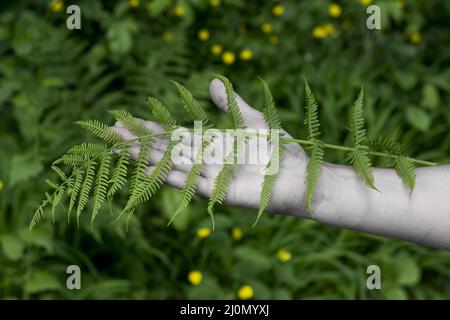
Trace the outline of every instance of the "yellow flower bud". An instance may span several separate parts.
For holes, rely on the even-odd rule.
[[[188,280],[191,284],[195,286],[199,285],[202,281],[203,277],[201,272],[196,270],[192,271],[188,274]]]

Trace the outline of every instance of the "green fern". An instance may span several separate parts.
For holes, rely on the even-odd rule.
[[[128,170],[129,160],[128,160],[131,154],[128,146],[124,145],[120,151],[120,155],[118,159],[109,182],[110,186],[107,196],[108,200],[111,201],[116,193],[117,191],[121,190],[126,183],[127,182],[126,178]]]
[[[370,187],[377,190],[374,183],[374,179],[371,162],[369,156],[369,147],[365,144],[366,140],[366,132],[364,128],[363,106],[364,100],[364,92],[362,88],[351,110],[350,130],[354,147],[354,149],[347,154],[347,159],[354,167],[365,183]]]
[[[168,131],[172,130],[176,125],[176,121],[167,108],[164,104],[157,99],[155,98],[149,97],[147,101],[153,114],[158,122],[160,122],[165,128]]]
[[[240,152],[243,145],[238,142],[242,140],[235,136],[233,138],[233,147],[225,162],[224,166],[215,179],[213,191],[209,200],[207,210],[212,220],[213,230],[215,226],[214,217],[214,207],[216,203],[222,204],[226,196],[227,191],[237,170],[238,164],[238,155]],[[245,123],[237,103],[236,94],[230,81],[226,77],[218,76],[220,80],[224,83],[225,89],[227,95],[228,113],[233,122],[234,129],[245,129]]]
[[[89,194],[91,190],[95,174],[96,162],[91,160],[88,164],[84,181],[81,188],[78,205],[77,210],[77,216],[76,214],[77,222],[77,223],[79,227],[80,220],[79,220],[83,210],[88,202],[89,198]]]
[[[267,123],[271,131],[281,129],[281,123],[275,104],[273,97],[266,83],[260,78],[263,87],[265,98],[263,110],[263,116]],[[276,182],[277,176],[272,174],[265,174],[263,180],[258,213],[254,226],[256,225],[269,203],[272,195],[273,188]],[[276,149],[272,152],[271,157],[266,167],[266,171],[273,165],[279,168],[282,159],[284,155],[284,148],[287,143],[279,138],[277,142],[271,140],[271,143],[279,143]]]
[[[208,126],[209,120],[208,116],[205,111],[203,107],[201,107],[197,100],[193,96],[191,92],[182,85],[175,81],[171,82],[176,86],[179,93],[180,99],[182,100],[184,108],[189,115],[192,121],[201,121],[203,126]]]
[[[73,187],[71,188],[69,208],[68,211],[68,221],[70,221],[70,216],[71,212],[74,207],[80,191],[82,184],[83,179],[83,175],[82,172],[77,171],[75,174],[75,181]]]
[[[412,192],[415,186],[416,175],[415,168],[413,161],[413,160],[408,157],[400,156],[395,160],[395,164],[394,167],[398,175],[402,180],[405,186],[409,188],[410,192]]]
[[[189,205],[195,194],[197,185],[199,180],[201,171],[203,167],[203,157],[207,152],[209,146],[212,146],[213,139],[209,140],[203,140],[202,144],[195,161],[192,168],[186,177],[185,185],[182,190],[182,198],[178,207],[170,220],[168,224],[169,225],[174,221],[176,217],[186,209]]]
[[[162,103],[154,98],[149,98],[148,103],[155,119],[163,125],[166,131],[162,133],[155,133],[145,127],[143,122],[124,110],[110,111],[114,118],[135,136],[131,141],[122,141],[119,135],[104,123],[94,120],[81,121],[76,123],[95,136],[107,142],[109,146],[97,143],[82,143],[71,148],[52,164],[51,168],[59,178],[60,182],[56,183],[47,179],[46,183],[53,189],[51,194],[45,192],[45,197],[34,213],[30,225],[30,229],[45,219],[46,208],[50,207],[53,220],[58,206],[64,207],[65,194],[69,195],[68,221],[72,210],[77,206],[76,219],[79,226],[81,216],[92,197],[91,226],[93,224],[105,200],[112,201],[129,180],[128,200],[119,217],[124,213],[132,214],[137,206],[150,199],[163,184],[172,167],[171,153],[181,140],[171,140],[161,159],[154,167],[152,172],[148,175],[149,160],[155,138],[159,135],[169,136],[178,128],[176,120]],[[305,174],[306,207],[311,210],[313,198],[324,159],[325,149],[332,149],[347,152],[347,158],[368,186],[375,188],[371,162],[369,156],[384,157],[393,160],[393,167],[406,186],[413,192],[416,176],[414,164],[435,165],[429,162],[410,158],[404,154],[401,145],[386,138],[367,140],[365,131],[363,113],[364,91],[361,91],[352,108],[349,128],[353,143],[352,147],[328,144],[320,140],[321,133],[318,112],[318,104],[309,86],[305,80],[306,113],[305,120],[308,139],[304,140],[281,136],[277,141],[270,141],[274,147],[266,169],[273,165],[279,166],[287,143],[297,143],[306,147],[310,152],[310,157]],[[228,114],[237,133],[233,136],[233,147],[220,171],[214,181],[213,189],[208,202],[207,211],[211,218],[214,227],[214,208],[217,203],[222,204],[225,199],[238,168],[238,156],[248,141],[244,131],[245,123],[236,100],[237,96],[230,81],[226,77],[219,76],[225,87],[228,103]],[[169,224],[189,205],[195,195],[207,148],[211,142],[204,140],[195,162],[186,176],[185,185],[182,190],[182,199]],[[206,112],[183,85],[173,82],[177,88],[185,110],[192,120],[210,123]],[[262,85],[265,96],[263,114],[271,133],[282,128],[273,97],[267,85],[263,80]],[[262,185],[258,214],[255,224],[269,204],[277,176],[265,173]],[[133,168],[130,159],[132,147],[140,146]],[[112,161],[113,154],[117,154],[117,161]],[[267,135],[268,140],[273,135]]]
[[[109,153],[106,153],[101,159],[95,184],[94,189],[94,201],[92,213],[91,218],[91,227],[102,205],[106,198],[107,194],[107,190],[109,179],[108,180],[109,173],[110,161],[111,157]]]
[[[307,209],[312,213],[312,201],[314,192],[319,178],[324,157],[323,143],[319,139],[321,134],[320,129],[320,125],[318,117],[318,105],[314,96],[306,80],[305,81],[306,114],[304,122],[307,127],[308,138],[313,144],[307,148],[311,151],[311,155],[307,165],[305,179],[306,201]]]

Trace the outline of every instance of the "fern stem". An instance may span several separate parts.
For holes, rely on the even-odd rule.
[[[324,142],[323,147],[327,149],[331,149],[343,151],[354,151],[354,147],[349,147],[331,144],[325,143]],[[314,141],[299,139],[289,138],[285,138],[286,141],[291,142],[297,143],[302,145],[306,145],[310,146],[315,144],[315,142]],[[396,159],[400,157],[401,156],[381,152],[373,151],[369,151],[369,154],[375,156],[390,158]],[[436,163],[423,160],[415,159],[411,158],[411,161],[417,164],[427,166],[433,166],[437,165]]]

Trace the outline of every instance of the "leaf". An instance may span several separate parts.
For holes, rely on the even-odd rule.
[[[423,110],[417,107],[413,107],[406,108],[406,120],[414,127],[419,130],[423,132],[425,132],[430,128],[432,121],[430,115]]]
[[[305,87],[306,109],[306,114],[304,122],[307,127],[308,135],[308,140],[314,140],[318,138],[321,134],[319,127],[320,127],[318,116],[318,105],[314,96],[306,80],[305,81]]]
[[[131,154],[128,146],[126,144],[121,150],[110,180],[109,183],[111,185],[108,192],[107,197],[110,201],[112,200],[117,191],[121,190],[126,183],[127,182],[126,178],[128,170],[129,160]]]
[[[370,160],[368,156],[368,148],[365,146],[361,146],[357,147],[356,146],[354,151],[350,151],[347,155],[347,160],[354,166],[356,171],[360,175],[363,180],[365,184],[374,189],[377,190],[374,183],[374,179]]]
[[[306,169],[305,185],[306,193],[306,202],[308,210],[312,211],[312,202],[314,191],[316,187],[320,174],[324,156],[324,152],[321,143],[317,142],[310,148],[311,152],[311,156],[308,162]]]
[[[176,121],[167,108],[164,104],[157,99],[152,97],[148,97],[147,101],[154,116],[158,122],[162,124],[167,131],[169,131],[173,129],[176,125]]]
[[[14,234],[5,234],[1,236],[0,237],[0,241],[3,253],[4,253],[7,258],[13,261],[19,260],[23,255],[25,247],[25,243],[17,236]]]
[[[219,75],[218,78],[223,82],[227,96],[228,110],[228,114],[229,114],[231,118],[233,123],[233,127],[236,129],[243,129],[246,127],[245,124],[244,118],[243,118],[238,105],[236,98],[236,93],[235,93],[232,85],[228,78]]]
[[[222,169],[216,177],[214,181],[214,187],[208,203],[207,211],[211,218],[213,231],[215,227],[214,216],[214,207],[216,203],[222,204],[225,199],[228,189],[233,179],[238,167],[237,155],[240,154],[238,148],[242,148],[242,144],[238,144],[238,139],[234,137],[233,149],[228,156]]]
[[[84,121],[79,121],[75,122],[75,123],[96,136],[110,143],[115,143],[121,141],[121,138],[119,134],[114,131],[110,127],[103,123],[97,120],[88,120]]]
[[[395,169],[398,175],[402,180],[405,186],[407,186],[410,190],[412,192],[415,186],[416,174],[416,172],[414,164],[410,158],[401,156],[403,157],[398,157],[395,162]]]
[[[186,88],[182,85],[177,82],[173,81],[172,82],[177,88],[180,97],[183,103],[184,108],[191,118],[192,121],[201,121],[203,125],[208,125],[209,119],[204,109],[193,96],[191,92]]]
[[[77,223],[79,227],[79,219],[81,215],[83,210],[87,203],[89,199],[89,194],[91,190],[94,178],[95,173],[96,163],[95,161],[91,160],[88,164],[84,181],[82,185],[78,204],[77,211]]]
[[[273,188],[275,184],[277,178],[277,174],[265,174],[264,177],[260,198],[259,209],[257,217],[253,225],[254,226],[257,224],[263,213],[267,207],[270,201],[272,194]],[[272,166],[278,167],[279,168],[285,152],[285,146],[287,143],[286,141],[281,139],[282,140],[278,140],[278,147],[272,152],[271,157],[266,167],[266,170]]]
[[[351,112],[350,130],[354,146],[354,150],[350,151],[347,155],[347,159],[355,168],[358,173],[362,178],[365,184],[374,189],[377,190],[374,184],[374,180],[371,162],[369,158],[368,146],[364,144],[367,142],[366,136],[366,132],[364,128],[363,103],[364,103],[364,92],[362,88],[357,98],[352,107]]]
[[[181,191],[182,194],[182,198],[178,207],[174,212],[168,224],[169,225],[174,222],[178,215],[184,211],[188,206],[195,194],[198,181],[200,177],[201,170],[204,164],[203,158],[207,151],[209,146],[213,146],[212,140],[202,140],[201,150],[199,150],[195,162],[186,177],[185,185]]]
[[[102,205],[106,198],[109,179],[108,180],[110,161],[111,157],[109,153],[106,153],[100,161],[100,163],[94,188],[94,201],[92,213],[91,218],[91,228],[93,225],[93,223]]]
[[[45,291],[63,289],[60,283],[54,275],[47,271],[38,270],[33,272],[30,280],[25,283],[24,290],[29,294],[39,293]]]
[[[135,118],[128,112],[124,110],[112,110],[110,112],[117,121],[119,122],[127,129],[137,137],[149,135],[151,134],[151,131],[145,127],[141,120],[139,120]]]
[[[36,176],[40,173],[43,169],[41,162],[35,154],[31,153],[24,153],[26,154],[14,155],[12,158],[11,165],[10,178],[10,185],[11,187],[15,185],[20,182],[27,180]]]
[[[413,286],[417,284],[420,279],[421,271],[415,259],[413,259],[409,254],[403,253],[397,256],[395,260],[395,264],[397,268],[397,283],[401,285],[409,286]]]
[[[265,100],[264,104],[263,113],[264,118],[269,126],[270,129],[281,129],[281,122],[278,113],[276,109],[274,100],[269,88],[268,87],[264,80],[260,78],[260,80],[262,83],[265,96]]]

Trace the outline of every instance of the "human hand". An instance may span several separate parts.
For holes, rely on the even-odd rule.
[[[306,210],[304,182],[305,169],[308,159],[303,149],[296,143],[290,143],[285,146],[284,158],[280,161],[279,170],[273,190],[271,200],[267,208],[268,212],[306,217]],[[266,165],[266,160],[256,164],[239,164],[234,178],[229,187],[224,203],[229,205],[257,210],[259,208],[260,194],[264,177],[262,170]],[[167,184],[180,189],[184,186],[186,177],[192,166],[195,156],[192,144],[184,142],[182,146],[182,157],[186,158],[183,163],[175,162],[166,179]],[[213,191],[214,181],[224,164],[208,164],[207,160],[202,169],[197,188],[197,193],[205,197],[209,197]],[[248,129],[268,129],[268,126],[262,114],[244,101],[238,94],[236,100]],[[215,79],[210,82],[209,90],[212,100],[220,110],[226,112],[228,104],[225,88],[221,80]],[[154,143],[150,155],[148,174],[162,157],[169,143],[170,138],[158,137]],[[165,131],[162,125],[155,122],[142,120],[145,127],[156,133],[161,133]],[[114,129],[125,139],[129,140],[135,138],[132,134],[119,123],[115,123]],[[321,200],[325,184],[319,182],[314,199],[313,206]],[[139,145],[135,144],[132,150],[132,156],[135,160],[139,152]],[[249,143],[254,143],[258,139],[266,139],[261,137],[253,137]],[[286,132],[282,131],[285,137],[291,137]],[[213,142],[222,144],[224,140]],[[256,150],[250,148],[251,152]]]

